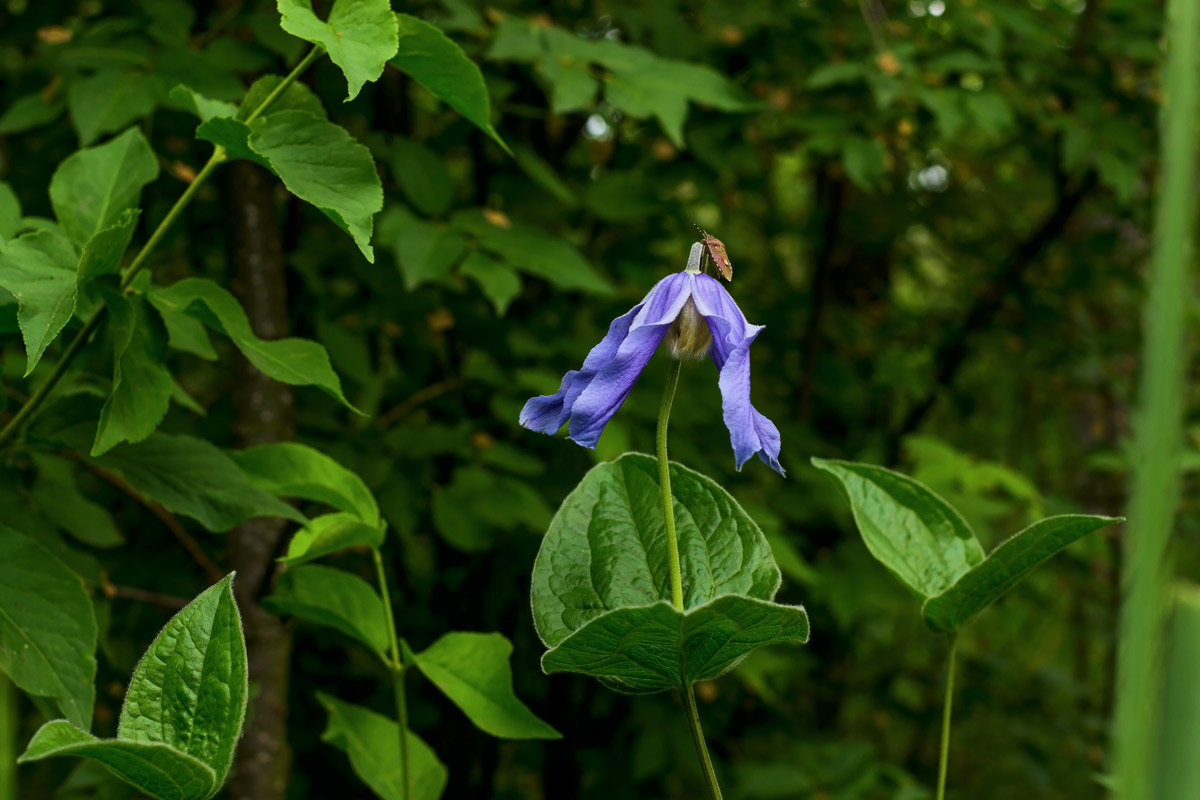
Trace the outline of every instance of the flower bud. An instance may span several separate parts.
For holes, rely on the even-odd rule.
[[[712,343],[712,336],[708,325],[690,297],[669,329],[666,337],[673,358],[680,360],[699,360],[707,354]]]

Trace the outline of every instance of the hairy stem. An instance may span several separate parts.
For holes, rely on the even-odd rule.
[[[389,633],[391,657],[388,666],[392,674],[399,733],[399,751],[402,774],[402,800],[411,800],[411,778],[409,766],[407,734],[408,724],[407,705],[404,681],[406,668],[402,656],[382,556],[376,547],[372,552],[380,592],[384,608],[386,627]]]
[[[957,643],[957,634],[951,640],[948,656],[947,667],[947,673],[943,709],[936,800],[944,800],[947,773],[951,726],[952,707]]]
[[[108,307],[101,305],[70,342],[47,379],[0,431],[0,446],[10,441],[22,425],[34,415],[63,376],[74,359],[98,327],[106,313]],[[221,163],[229,159],[225,148],[217,146],[208,160],[152,233],[123,274],[120,288],[127,288],[165,235],[166,231],[188,205],[199,188]],[[302,72],[316,60],[323,51],[319,48],[313,48],[249,115],[244,122],[249,123],[261,115],[280,94],[299,77]]]
[[[667,438],[669,418],[681,368],[681,362],[673,358],[658,416],[656,438],[656,449],[665,528],[667,538],[669,575],[673,605],[681,612],[684,608],[680,560],[675,524],[667,450]]]
[[[672,359],[658,418],[656,436],[656,449],[668,552],[669,575],[673,605],[681,612],[684,608],[680,559],[675,524],[667,448],[667,439],[669,419],[681,369],[681,361]],[[712,800],[722,800],[722,795],[703,732],[692,686],[689,682],[681,693],[686,708],[689,727],[698,757],[701,763]]]

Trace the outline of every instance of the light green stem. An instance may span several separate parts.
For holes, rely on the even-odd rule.
[[[668,565],[673,605],[680,611],[684,609],[680,561],[674,516],[667,450],[667,439],[669,418],[681,368],[681,361],[672,359],[658,418],[656,436],[656,449],[665,528],[668,550]]]
[[[942,719],[940,750],[936,800],[944,800],[947,774],[951,726],[953,694],[958,636],[956,634],[951,640],[947,664],[947,672]]]
[[[381,552],[377,548],[373,548],[372,553],[376,571],[377,581],[384,608],[386,626],[388,631],[391,656],[390,661],[385,661],[392,675],[395,702],[399,733],[399,751],[402,774],[402,800],[409,800],[411,796],[411,779],[409,767],[407,734],[408,726],[407,704],[404,682],[407,665],[403,661]]]
[[[19,722],[16,687],[4,673],[0,672],[0,800],[18,800],[18,790],[16,768],[18,726]]]
[[[656,450],[668,553],[668,565],[673,605],[680,611],[684,610],[680,557],[676,532],[667,448],[667,440],[669,419],[681,369],[681,361],[672,359],[658,418],[656,436]],[[705,740],[696,703],[692,684],[688,683],[681,693],[686,709],[689,727],[698,757],[701,763],[712,800],[722,800],[722,795],[712,761]]]
[[[31,419],[66,372],[72,362],[99,326],[108,308],[102,304],[69,342],[48,378],[34,391],[28,400],[0,431],[0,446],[12,439],[21,426]],[[127,288],[146,263],[149,256],[157,247],[169,228],[189,204],[200,187],[211,175],[219,165],[229,159],[225,147],[217,146],[208,160],[155,229],[122,275],[121,289]],[[270,105],[324,51],[315,47],[268,95],[245,120],[248,124],[262,114]]]

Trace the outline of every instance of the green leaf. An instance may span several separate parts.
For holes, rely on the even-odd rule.
[[[428,648],[414,656],[417,667],[481,729],[496,737],[512,739],[559,739],[562,735],[537,717],[514,695],[512,673],[509,661],[513,648],[508,639],[497,633],[452,632],[444,635]]]
[[[211,99],[199,93],[184,85],[180,84],[171,89],[169,98],[188,112],[200,118],[202,122],[213,118],[228,117],[235,117],[239,107],[235,104],[220,100]]]
[[[681,688],[681,681],[687,684],[713,679],[729,671],[751,651],[767,645],[804,643],[808,639],[809,625],[804,608],[782,605],[748,597],[725,595],[681,613],[665,600],[648,606],[620,608],[599,615],[544,654],[541,667],[548,673],[568,671],[598,677],[611,689],[627,693],[647,693]]]
[[[508,148],[490,121],[490,102],[483,76],[478,67],[457,44],[448,38],[439,28],[414,16],[400,13],[396,15],[399,25],[399,47],[391,63],[421,84],[434,95],[448,104],[508,152]]]
[[[159,170],[157,158],[139,129],[131,128],[105,144],[81,150],[70,156],[59,165],[51,180],[49,191],[52,206],[63,230],[76,245],[82,247],[96,234],[114,225],[126,210],[137,206],[142,188],[156,178]]]
[[[974,616],[1000,598],[1035,568],[1065,547],[1085,535],[1102,527],[1118,522],[1119,518],[1082,515],[1061,515],[1041,520],[1026,528],[999,545],[980,563],[973,567],[942,593],[927,600],[921,610],[928,626],[937,631],[956,631]]]
[[[46,348],[58,335],[74,313],[77,297],[76,271],[78,257],[69,240],[54,228],[25,234],[9,242],[0,249],[0,286],[15,297],[19,305],[17,318],[25,344],[27,359],[26,376],[34,370]]]
[[[670,466],[683,589],[685,615],[662,603],[671,599],[666,539],[655,460],[642,454],[628,454],[593,468],[565,500],[551,522],[534,565],[531,591],[535,627],[549,649],[542,666],[548,670],[574,669],[571,664],[586,666],[589,674],[617,681],[625,691],[653,691],[680,686],[681,677],[716,677],[757,645],[753,642],[806,641],[808,621],[802,608],[771,604],[782,579],[764,535],[732,497],[715,482],[679,464]],[[736,636],[704,660],[694,653],[703,653],[705,636],[742,623],[759,626],[749,638]],[[633,660],[648,652],[660,652],[659,658],[688,667],[688,672],[674,671],[672,682],[664,683],[660,669],[653,678]],[[616,630],[628,635],[617,650],[608,649]],[[588,647],[599,662],[584,660]],[[551,653],[577,635],[562,652]]]
[[[944,592],[984,558],[982,548],[963,517],[943,499],[915,480],[899,473],[872,465],[813,458],[814,466],[831,474],[840,482],[850,501],[855,521],[866,545],[874,557],[922,597],[933,597]]]
[[[1200,740],[1200,686],[1195,679],[1200,673],[1200,588],[1190,584],[1177,586],[1167,632],[1167,650],[1164,665],[1162,704],[1157,745],[1160,750],[1156,772],[1157,790],[1150,795],[1158,800],[1189,800],[1200,794],[1200,761],[1197,757],[1197,744]]]
[[[399,758],[399,727],[396,722],[368,709],[343,702],[325,693],[317,693],[317,699],[328,712],[328,723],[321,739],[346,752],[356,774],[383,800],[439,800],[448,780],[447,770],[427,744],[411,731],[406,731],[411,793],[406,795],[403,791],[404,776]]]
[[[330,457],[312,447],[294,442],[285,442],[258,446],[231,454],[233,458],[250,480],[262,489],[278,496],[303,498],[327,504],[342,511],[354,513],[360,521],[376,527],[381,523],[380,512],[374,496],[359,476]]]
[[[144,72],[123,70],[107,70],[88,77],[72,81],[67,88],[67,105],[71,120],[78,134],[82,145],[87,146],[102,135],[119,130],[153,112],[159,102],[161,94],[160,84],[155,77]]]
[[[230,292],[208,279],[190,278],[178,282],[169,287],[153,289],[150,294],[151,301],[158,308],[192,315],[214,330],[227,335],[254,366],[269,377],[291,385],[316,385],[348,407],[354,409],[343,394],[339,378],[333,370],[325,349],[315,342],[296,338],[262,340],[255,335],[244,310]]]
[[[147,438],[155,431],[167,412],[174,387],[171,375],[164,364],[166,352],[166,332],[157,318],[148,313],[145,301],[139,296],[128,296],[115,292],[106,292],[106,302],[111,315],[109,329],[114,349],[114,371],[111,391],[101,411],[95,440],[90,453],[94,456],[102,454],[121,442],[138,442]]]
[[[48,100],[44,97],[42,92],[36,92],[21,97],[14,101],[0,117],[0,135],[19,133],[44,125],[56,119],[64,110],[66,104],[58,97]]]
[[[32,695],[53,698],[61,711],[75,726],[90,728],[93,710],[97,629],[92,604],[79,577],[46,548],[25,536],[0,524],[0,670],[24,691]]]
[[[100,231],[87,241],[82,250],[77,270],[77,283],[81,286],[100,276],[119,273],[121,260],[131,241],[140,213],[140,209],[128,209],[120,214],[112,225]]]
[[[4,245],[5,241],[14,237],[20,228],[22,218],[20,202],[15,192],[7,183],[0,181],[0,249]]]
[[[391,147],[391,165],[393,174],[401,190],[416,209],[427,215],[440,216],[447,212],[452,202],[454,184],[450,174],[440,156],[425,145],[405,137],[397,137]]]
[[[333,568],[310,564],[289,569],[279,576],[273,594],[263,602],[272,613],[292,615],[322,625],[334,628],[365,645],[386,662],[390,637],[387,628],[383,603],[374,589],[358,576]]]
[[[375,261],[371,246],[372,218],[383,206],[382,186],[369,150],[351,137],[342,127],[299,111],[280,111],[259,119],[252,124],[248,144],[297,197],[315,206],[351,236],[369,262]]]
[[[226,531],[251,518],[263,516],[279,516],[302,522],[307,521],[296,509],[253,485],[226,453],[206,441],[192,437],[155,433],[144,441],[119,445],[102,455],[88,459],[96,465],[116,472],[142,494],[160,503],[171,512],[192,517],[211,531]]]
[[[76,484],[73,465],[70,461],[42,454],[34,454],[33,459],[37,467],[38,477],[30,492],[30,497],[39,513],[58,528],[66,532],[82,543],[99,548],[109,548],[121,545],[125,541],[107,509],[86,497]]]
[[[212,345],[206,326],[199,320],[185,312],[166,304],[160,304],[156,292],[153,290],[144,297],[154,306],[167,330],[169,347],[176,350],[189,353],[203,359],[211,361],[217,360],[218,356]]]
[[[275,113],[287,110],[301,111],[320,119],[327,119],[327,113],[320,99],[303,83],[292,81],[272,99],[269,108],[263,112]],[[236,112],[236,120],[245,120],[257,111],[285,79],[278,75],[265,75],[254,82],[246,92]]]
[[[218,786],[216,773],[204,763],[168,745],[117,740],[100,740],[62,720],[47,722],[34,736],[18,763],[30,762],[53,756],[78,756],[94,760],[143,793],[159,800],[206,800],[214,794]]]
[[[498,316],[503,316],[511,302],[520,294],[522,286],[521,280],[513,269],[480,251],[476,250],[469,252],[457,269],[460,274],[473,280],[480,288],[484,295],[494,306]]]
[[[131,679],[118,724],[118,739],[149,744],[165,744],[205,764],[215,772],[218,786],[223,783],[229,771],[245,715],[248,691],[246,646],[230,575],[199,595],[165,625],[142,658]]]
[[[282,28],[288,33],[322,47],[345,76],[348,87],[347,100],[353,99],[359,92],[363,84],[377,80],[387,62],[397,51],[397,21],[391,10],[388,0],[335,0],[327,21],[322,21],[313,13],[310,0],[278,0]]]
[[[599,88],[599,83],[586,62],[546,52],[537,60],[537,71],[550,86],[551,111],[558,114],[589,110],[593,105]]]
[[[524,526],[536,530],[543,529],[552,514],[539,493],[529,482],[505,476],[473,465],[457,469],[449,486],[436,490],[432,500],[433,521],[443,539],[463,552],[483,552],[495,546],[500,532]]]
[[[462,233],[453,228],[420,220],[413,217],[403,227],[399,227],[393,244],[406,289],[410,291],[427,282],[438,282],[446,278],[462,255],[466,247]]]
[[[287,555],[277,560],[288,565],[299,565],[353,547],[363,546],[377,549],[382,546],[385,536],[385,529],[382,524],[370,525],[363,523],[357,515],[343,512],[318,516],[311,520],[307,526],[297,531],[289,543]]]

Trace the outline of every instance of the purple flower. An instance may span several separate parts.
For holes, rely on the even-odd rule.
[[[778,460],[781,442],[777,427],[751,405],[749,347],[764,326],[750,325],[730,295],[716,279],[698,271],[702,244],[695,244],[686,270],[666,277],[657,283],[640,303],[611,323],[608,333],[589,353],[580,369],[567,372],[556,394],[531,398],[521,412],[520,425],[535,431],[554,435],[569,420],[569,438],[582,446],[594,448],[605,426],[627,398],[631,388],[668,332],[672,332],[672,348],[676,355],[702,355],[707,348],[718,370],[724,421],[729,430],[738,470],[754,454],[781,474],[785,473]],[[701,319],[711,336],[711,348],[702,332]]]

